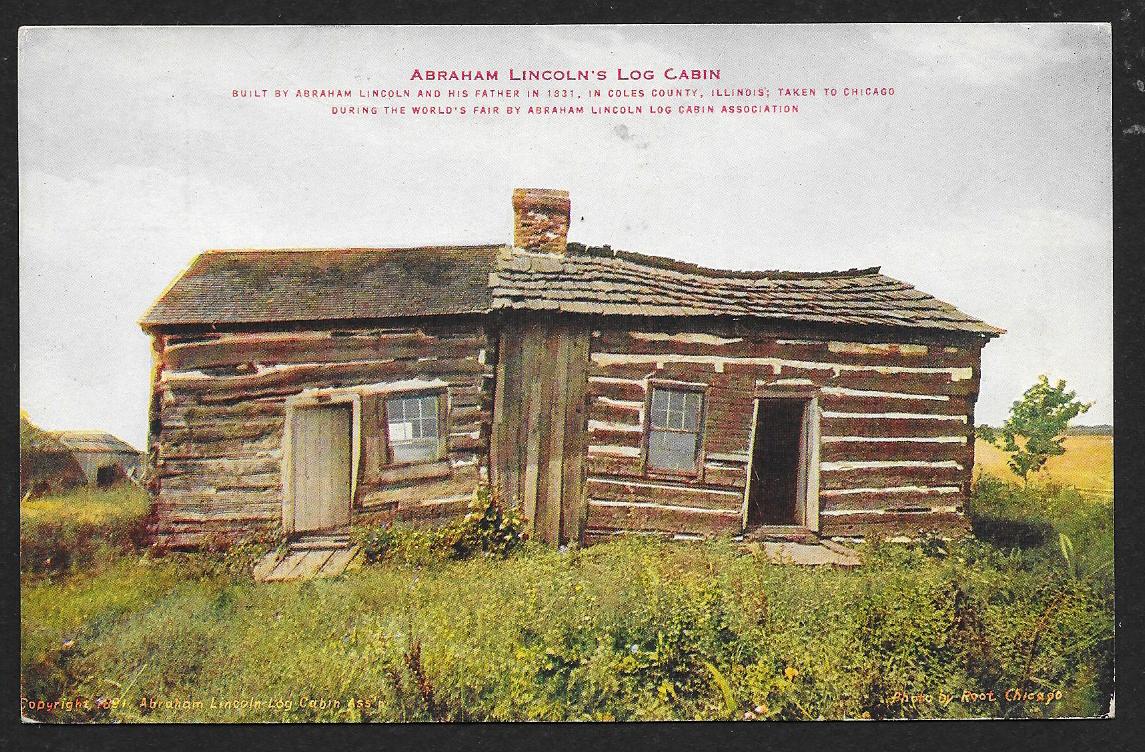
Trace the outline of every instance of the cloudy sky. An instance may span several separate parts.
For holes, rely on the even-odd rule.
[[[1112,422],[1112,277],[1110,37],[1107,25],[927,25],[797,26],[22,29],[19,52],[21,406],[45,428],[103,428],[144,446],[150,346],[135,321],[197,252],[209,248],[505,242],[511,238],[511,189],[522,186],[566,188],[573,197],[572,239],[731,268],[818,270],[875,265],[1009,332],[985,347],[978,420],[996,423],[1040,372],[1065,379],[1093,406],[1083,422]],[[801,100],[799,115],[766,117],[401,118],[334,118],[326,101],[232,99],[232,89],[407,87],[411,69],[605,68],[661,68],[720,68],[724,87],[817,87],[820,97]],[[823,86],[894,86],[894,97],[826,99]]]

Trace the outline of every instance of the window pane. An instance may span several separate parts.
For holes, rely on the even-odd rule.
[[[437,458],[438,445],[436,440],[430,441],[418,440],[392,444],[393,462],[407,462],[432,460]]]
[[[666,412],[668,405],[668,396],[666,390],[654,388],[652,398],[652,411],[657,411]]]
[[[696,431],[698,426],[700,409],[701,395],[697,392],[688,393],[682,420],[682,429],[689,431]]]
[[[696,469],[695,457],[697,436],[693,433],[666,431],[651,431],[649,438],[649,445],[648,462],[652,467],[671,470],[692,471]]]
[[[393,462],[406,462],[427,461],[437,459],[439,455],[438,395],[411,397],[397,397],[386,400],[386,410],[391,458]]]

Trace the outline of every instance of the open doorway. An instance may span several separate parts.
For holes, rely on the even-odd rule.
[[[96,485],[101,488],[107,488],[127,478],[121,465],[106,465],[98,468],[96,475]]]
[[[799,526],[814,527],[808,505],[814,442],[813,400],[803,398],[775,397],[756,400],[747,500],[746,520],[747,526]]]

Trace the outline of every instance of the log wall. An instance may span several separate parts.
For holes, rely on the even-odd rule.
[[[491,418],[495,348],[479,321],[455,318],[452,322],[395,328],[307,329],[303,330],[155,333],[150,445],[153,534],[158,543],[169,546],[193,546],[216,534],[234,536],[257,529],[280,530],[282,491],[281,467],[286,398],[305,390],[414,380],[446,382],[449,396],[447,454],[442,461],[398,469],[387,466],[381,395],[363,395],[359,473],[354,509],[355,518],[430,520],[462,513],[476,485],[487,478],[488,430]]]
[[[587,461],[587,540],[598,540],[623,529],[687,536],[741,532],[754,400],[761,390],[794,389],[818,395],[820,410],[820,531],[824,536],[917,535],[926,531],[963,531],[968,528],[963,512],[973,464],[973,410],[978,390],[981,341],[898,341],[883,338],[873,341],[801,338],[745,333],[741,329],[726,336],[706,332],[619,328],[593,331],[589,373],[589,441]],[[645,404],[651,379],[706,384],[706,403],[701,472],[694,478],[668,478],[648,473],[643,464]]]

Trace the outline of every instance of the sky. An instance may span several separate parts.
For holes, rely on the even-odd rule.
[[[142,448],[146,438],[150,347],[136,321],[194,255],[208,248],[378,246],[510,242],[513,187],[566,188],[573,202],[570,240],[662,255],[722,268],[820,270],[875,266],[1008,332],[984,347],[977,421],[997,424],[1040,373],[1064,380],[1093,406],[1077,423],[1112,423],[1112,240],[1110,31],[1106,24],[720,26],[23,28],[19,38],[20,299],[20,402],[35,423],[50,429],[105,429]],[[415,69],[499,69],[499,89],[523,86],[504,80],[509,69],[605,69],[611,78],[596,88],[767,87],[771,104],[798,103],[800,113],[774,116],[650,115],[471,117],[331,116],[329,100],[235,98],[234,89],[417,88]],[[720,82],[664,81],[667,67],[720,69]],[[654,71],[657,80],[634,85],[614,80],[616,68]],[[894,96],[841,97],[847,87],[895,87]],[[778,99],[781,87],[815,87],[817,97]]]

